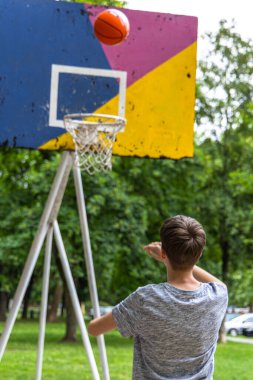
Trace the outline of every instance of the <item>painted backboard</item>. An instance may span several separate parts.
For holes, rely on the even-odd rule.
[[[79,112],[110,114],[125,116],[127,120],[126,128],[118,134],[113,153],[124,156],[180,158],[193,155],[193,136],[196,62],[197,21],[195,17],[122,9],[130,21],[130,33],[128,39],[121,44],[113,46],[104,45],[96,39],[93,29],[95,18],[104,8],[85,4],[46,0],[9,0],[0,2],[1,21],[0,26],[1,55],[0,68],[0,146],[53,150],[70,150],[74,148],[71,136],[64,130],[62,121],[65,114]]]

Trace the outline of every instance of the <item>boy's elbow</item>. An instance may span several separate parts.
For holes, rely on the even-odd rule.
[[[88,324],[88,328],[87,329],[89,334],[95,337],[97,337],[99,334],[96,328],[94,321],[92,321]]]
[[[112,315],[112,313],[109,313],[103,316],[99,317],[98,317],[92,320],[88,325],[87,329],[89,334],[96,337],[109,331],[110,331],[116,327],[116,325]]]

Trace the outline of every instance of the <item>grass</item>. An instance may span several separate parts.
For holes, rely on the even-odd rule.
[[[253,344],[247,344],[231,342],[228,342],[224,345],[218,345],[215,358],[215,373],[214,380],[252,380],[252,366],[253,348]]]
[[[80,336],[78,343],[64,344],[60,342],[64,334],[64,323],[58,323],[56,324],[48,324],[47,328],[43,367],[43,380],[92,380],[88,364],[81,341]],[[38,323],[24,322],[17,322],[15,326],[2,361],[0,365],[0,380],[34,380],[36,369],[36,358],[38,327]],[[253,345],[228,342],[227,344],[218,346],[215,358],[215,373],[214,380],[252,380],[252,367]],[[122,338],[116,330],[105,337],[110,370],[111,380],[131,380],[133,349],[133,340]],[[91,339],[96,359],[99,363],[99,357],[95,339]]]

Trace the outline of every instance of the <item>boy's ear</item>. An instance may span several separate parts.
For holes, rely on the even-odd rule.
[[[166,254],[163,248],[161,248],[161,255],[164,260],[166,258]]]
[[[202,255],[202,251],[201,251],[198,257],[197,261],[200,259]]]

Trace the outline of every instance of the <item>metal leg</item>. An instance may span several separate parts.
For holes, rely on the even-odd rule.
[[[90,366],[93,376],[94,380],[100,380],[100,378],[96,364],[92,349],[89,338],[84,321],[79,302],[73,279],[68,261],[67,256],[62,239],[59,227],[56,220],[53,225],[54,229],[54,234],[63,270],[73,306],[80,329],[83,342],[87,355]]]
[[[99,303],[96,282],[91,248],[87,217],[84,196],[83,191],[82,180],[80,170],[77,166],[73,168],[74,175],[75,187],[80,220],[82,237],[85,256],[86,265],[88,277],[89,289],[95,317],[100,316]],[[110,380],[109,370],[106,352],[104,337],[103,335],[98,335],[97,339],[102,367],[103,377],[104,380]]]
[[[14,324],[21,304],[37,261],[47,233],[48,233],[47,239],[44,270],[40,322],[40,329],[38,349],[36,380],[41,380],[45,330],[48,290],[51,254],[52,236],[52,230],[54,233],[63,269],[78,323],[80,328],[83,342],[91,369],[94,380],[101,380],[98,371],[90,342],[84,321],[74,283],[57,221],[56,220],[68,180],[69,175],[73,162],[71,153],[65,152],[57,172],[44,209],[37,232],[32,245],[17,289],[14,298],[12,307],[0,339],[0,361],[3,355]],[[88,235],[88,254],[88,260],[86,255],[87,268],[92,301],[96,316],[99,316],[99,309],[97,292],[89,239]],[[101,358],[104,357],[102,361],[104,379],[109,380],[109,374],[105,351],[105,347],[103,337],[100,337],[99,344]],[[88,231],[87,223],[80,214],[83,238],[84,240],[84,228],[87,228],[86,235]],[[82,191],[82,185],[75,180],[78,188]],[[86,206],[79,206],[79,213],[82,213],[81,208]],[[48,226],[53,224],[53,228]],[[80,192],[77,198],[80,198]]]
[[[50,227],[48,231],[47,238],[45,255],[44,260],[44,265],[43,280],[41,300],[40,321],[39,339],[38,344],[37,360],[36,371],[36,380],[41,380],[42,373],[43,353],[44,349],[45,331],[47,314],[48,296],[49,283],[50,271],[51,258],[52,246],[53,231],[53,227]]]
[[[34,239],[36,240],[32,247],[24,268],[18,287],[15,294],[11,310],[4,327],[0,341],[0,361],[2,357],[14,324],[21,304],[35,266],[41,249],[47,232],[47,225],[45,225],[39,230],[38,237]]]
[[[43,213],[41,219],[36,236],[35,237],[28,256],[20,281],[14,297],[12,308],[5,324],[4,329],[0,338],[0,360],[1,360],[18,313],[21,304],[35,266],[37,261],[48,229],[49,218],[54,219],[58,212],[65,189],[69,175],[73,162],[70,153],[65,152],[61,163],[56,174],[48,199]]]

